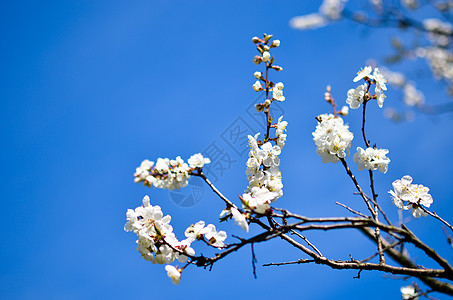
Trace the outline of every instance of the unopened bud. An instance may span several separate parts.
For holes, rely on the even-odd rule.
[[[267,62],[270,60],[270,53],[267,51],[265,51],[262,56],[262,61]]]
[[[272,68],[273,69],[277,71],[282,71],[283,69],[281,66],[273,65]]]
[[[264,103],[265,106],[268,107],[270,106],[271,102],[269,99],[266,99]]]
[[[254,74],[254,76],[256,79],[260,79],[262,77],[262,73],[258,71],[257,70]]]
[[[263,103],[259,103],[255,105],[255,107],[257,111],[258,112],[262,112],[264,110],[265,106],[265,104]]]
[[[269,49],[270,49],[268,45],[264,45],[263,47],[265,51],[269,51]]]
[[[255,37],[252,38],[252,42],[256,44],[261,42],[263,41],[259,38],[255,36]]]
[[[260,81],[256,81],[252,86],[253,89],[257,92],[261,90],[262,89],[262,85],[261,85]]]
[[[257,56],[254,57],[252,61],[254,63],[258,65],[262,62],[262,58],[261,57],[257,55]]]
[[[347,116],[349,112],[349,107],[347,106],[343,106],[339,113],[344,116]]]
[[[264,37],[264,41],[267,42],[274,36],[272,35],[268,35],[264,33],[263,35]]]
[[[278,47],[280,44],[280,40],[274,40],[271,45],[271,47]]]

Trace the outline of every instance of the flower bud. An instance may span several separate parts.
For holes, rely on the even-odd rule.
[[[254,57],[252,61],[254,63],[258,65],[262,62],[262,58],[261,57],[257,55],[257,56]]]
[[[283,69],[281,66],[273,65],[272,68],[273,69],[277,71],[282,71]]]
[[[257,92],[261,90],[262,89],[262,85],[261,85],[260,81],[256,81],[252,86],[253,89]]]
[[[265,106],[265,104],[263,103],[259,103],[255,105],[255,107],[257,111],[258,112],[262,112],[264,110]]]
[[[263,41],[259,38],[255,36],[255,37],[252,38],[252,42],[256,44],[261,42]]]
[[[269,52],[267,51],[265,51],[262,56],[262,61],[267,62],[270,60],[270,56],[271,57]]]
[[[262,77],[262,73],[258,71],[257,70],[254,74],[254,76],[256,79],[260,79]]]
[[[281,82],[277,83],[275,86],[278,90],[282,90],[284,88],[284,84]]]
[[[269,99],[266,99],[264,103],[265,106],[268,107],[270,106],[271,102]]]
[[[265,51],[269,51],[269,49],[270,49],[268,45],[264,45],[263,48]]]
[[[280,40],[274,40],[271,45],[271,49],[273,47],[278,47],[280,44]]]
[[[349,107],[347,106],[343,106],[340,112],[339,113],[340,115],[347,116],[349,111]]]
[[[264,41],[267,42],[274,36],[272,34],[268,35],[264,33],[263,35],[264,37]]]

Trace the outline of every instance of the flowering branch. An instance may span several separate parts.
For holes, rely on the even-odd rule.
[[[367,207],[369,216],[339,202],[335,202],[356,216],[350,217],[322,217],[312,218],[292,213],[285,209],[275,208],[272,204],[284,195],[279,156],[285,145],[287,124],[282,115],[275,124],[270,114],[270,107],[274,101],[284,102],[283,83],[269,80],[270,70],[282,71],[281,67],[274,65],[275,57],[268,51],[281,45],[279,40],[271,40],[272,35],[263,34],[263,38],[253,37],[253,41],[259,53],[252,61],[258,65],[265,63],[265,75],[258,71],[253,74],[257,80],[251,87],[257,92],[264,92],[266,97],[264,103],[255,104],[256,110],[266,116],[266,132],[263,139],[259,139],[260,133],[248,136],[250,150],[246,170],[248,185],[243,194],[238,197],[243,207],[237,205],[216,188],[203,172],[204,165],[210,163],[210,159],[198,154],[191,156],[186,163],[179,156],[174,160],[158,158],[156,162],[144,160],[134,173],[135,181],[149,187],[176,189],[185,188],[191,176],[200,177],[225,204],[226,208],[220,213],[220,221],[234,220],[245,232],[249,232],[249,226],[255,226],[259,233],[250,238],[236,237],[240,242],[226,244],[227,232],[216,229],[215,225],[199,221],[186,228],[184,240],[179,240],[174,233],[170,216],[164,216],[160,206],[151,206],[149,196],[142,198],[143,205],[127,211],[127,222],[124,229],[137,234],[137,249],[145,260],[159,264],[166,264],[165,269],[174,284],[179,284],[182,272],[191,265],[211,269],[215,263],[250,244],[252,248],[252,264],[255,277],[256,273],[254,244],[266,242],[277,238],[299,250],[306,257],[286,262],[267,263],[262,266],[276,266],[312,263],[328,266],[333,269],[351,269],[359,271],[358,278],[363,270],[377,271],[399,275],[408,275],[419,279],[434,291],[453,295],[453,268],[448,261],[422,241],[405,225],[394,226],[378,203],[373,171],[387,172],[390,160],[387,156],[388,150],[371,147],[365,131],[365,120],[367,103],[374,99],[381,108],[385,99],[386,80],[378,68],[366,67],[358,72],[353,81],[365,80],[363,84],[348,91],[346,102],[352,110],[363,106],[361,130],[366,149],[359,147],[353,157],[359,171],[368,170],[372,198],[367,196],[349,166],[347,160],[354,135],[341,117],[348,114],[349,108],[344,106],[339,112],[329,86],[323,98],[333,107],[333,114],[323,114],[316,117],[318,124],[312,136],[322,163],[341,163],[356,189]],[[325,256],[318,245],[305,237],[304,232],[334,231],[355,228],[373,241],[377,247],[377,252],[360,260],[352,257],[348,260],[340,260]],[[429,215],[441,221],[453,231],[452,226],[434,212],[427,211],[433,201],[428,188],[418,184],[412,184],[412,177],[408,175],[392,183],[394,190],[389,192],[394,204],[402,210],[411,210],[414,217]],[[414,264],[402,250],[406,244],[411,244],[423,252],[426,257],[438,264],[441,268],[429,268]],[[212,256],[197,255],[191,244],[197,242],[216,251]],[[422,290],[414,285],[400,289],[403,295],[414,297],[422,295]],[[171,265],[176,260],[183,264],[181,268]],[[379,213],[383,216],[387,224],[382,223],[379,219]],[[386,262],[386,255],[392,259],[391,263]],[[375,94],[369,94],[373,84]],[[379,263],[372,262],[379,255]]]

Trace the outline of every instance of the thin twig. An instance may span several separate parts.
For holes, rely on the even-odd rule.
[[[349,207],[339,202],[336,202],[336,204],[341,206],[345,208],[351,212],[362,217],[367,218],[369,217],[365,215],[357,211],[356,211]]]
[[[434,211],[432,212],[428,210],[422,206],[420,205],[419,207],[426,213],[442,222],[443,223],[453,231],[453,226],[451,225],[446,221],[442,218],[436,213]]]

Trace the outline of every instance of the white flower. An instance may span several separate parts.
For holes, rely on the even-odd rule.
[[[418,294],[415,289],[414,286],[410,285],[409,286],[405,286],[400,288],[401,293],[402,295],[402,299],[405,300],[415,300],[419,299]]]
[[[358,72],[356,77],[353,80],[353,82],[356,82],[367,77],[368,78],[371,80],[375,79],[374,78],[371,74],[372,70],[372,67],[370,66],[366,66]]]
[[[358,164],[359,171],[361,171],[365,168],[372,171],[378,169],[382,173],[386,173],[388,169],[388,165],[391,160],[385,156],[389,151],[386,149],[377,149],[369,147],[365,150],[360,147],[357,147],[357,153],[354,154],[353,158],[354,162]]]
[[[419,4],[419,1],[417,0],[402,0],[402,3],[408,8],[413,10],[418,8]]]
[[[270,57],[270,53],[268,51],[264,51],[262,55],[262,60],[263,62],[267,62],[269,61],[271,56]]]
[[[193,224],[186,229],[185,231],[185,235],[190,242],[192,242],[201,238],[202,236],[202,231],[205,225],[205,223],[204,221],[200,221],[195,224]]]
[[[267,201],[262,201],[262,199],[253,197],[251,194],[246,193],[242,195],[243,208],[258,213],[263,214],[267,212],[270,208],[270,203]]]
[[[373,73],[373,77],[376,83],[377,88],[381,90],[387,90],[386,83],[387,81],[383,74],[380,72],[378,68],[375,68]]]
[[[419,107],[423,106],[425,100],[424,95],[420,90],[417,90],[415,85],[413,82],[409,82],[403,86],[403,101],[406,105],[411,106],[415,106]]]
[[[255,73],[254,71],[254,76],[256,79],[260,79],[262,77],[262,73],[258,71],[256,71]]]
[[[188,162],[191,168],[201,168],[206,164],[210,163],[211,162],[209,158],[204,158],[202,154],[200,153],[199,153],[191,156],[188,160]]]
[[[147,160],[144,161],[134,174],[135,178],[134,182],[139,182],[143,181],[144,185],[149,186],[155,186],[156,188],[179,189],[188,185],[188,179],[190,178],[189,171],[189,167],[179,156],[173,160],[158,158],[156,164]]]
[[[191,256],[193,256],[195,255],[195,251],[192,247],[191,249],[191,240],[188,238],[180,242],[177,242],[173,247]],[[179,262],[184,263],[187,261],[188,257],[185,255],[179,252],[175,251],[176,258],[177,258]]]
[[[255,89],[253,90],[257,92],[261,90],[262,88],[261,82],[258,80],[252,85],[252,88]]]
[[[273,99],[281,102],[285,100],[285,97],[283,95],[283,90],[284,86],[282,82],[279,82],[274,86],[272,90],[273,92]]]
[[[270,191],[267,187],[260,187],[256,186],[251,188],[250,192],[242,195],[242,200],[244,209],[250,210],[257,213],[263,214],[267,212],[270,208],[270,203],[276,200],[280,196],[279,193]]]
[[[173,284],[177,285],[180,283],[181,275],[180,270],[176,269],[175,267],[171,265],[168,265],[164,267],[167,272],[167,276],[172,280]]]
[[[336,20],[340,19],[342,13],[344,8],[344,6],[347,1],[348,0],[324,0],[322,4],[319,9],[320,13],[321,13],[327,17],[332,20]]]
[[[232,216],[236,223],[237,224],[243,229],[247,232],[249,231],[249,226],[244,215],[237,210],[237,209],[233,207],[232,206],[230,210],[232,215]]]
[[[283,117],[282,115],[278,120],[276,127],[276,131],[275,133],[277,137],[283,134],[286,129],[286,127],[288,123],[287,121],[282,121]]]
[[[183,247],[185,249],[190,248],[185,253],[193,255],[195,252],[190,247],[190,243],[183,242],[179,242],[174,235],[172,226],[169,224],[172,218],[168,215],[164,216],[159,206],[151,206],[149,196],[145,196],[142,201],[144,205],[138,207],[134,210],[128,208],[126,215],[128,221],[123,228],[127,231],[132,231],[138,235],[137,245],[137,249],[145,260],[151,261],[153,263],[165,264],[172,263],[177,258],[184,259],[170,247],[166,244],[168,243],[174,247]]]
[[[348,115],[349,111],[349,107],[347,106],[343,106],[340,111],[339,113],[344,116]]]
[[[421,209],[421,205],[428,207],[433,203],[432,196],[428,193],[430,189],[422,185],[412,184],[412,177],[406,174],[401,180],[397,180],[392,183],[394,191],[388,191],[391,195],[394,204],[399,208],[406,210],[412,209],[412,213],[415,218],[419,218],[421,215],[426,216],[427,214]]]
[[[376,98],[378,106],[381,108],[383,107],[383,104],[386,97],[382,91],[383,90],[378,89],[377,85],[375,89],[376,94]]]
[[[349,127],[343,123],[343,119],[340,117],[335,117],[331,114],[325,114],[318,116],[319,121],[316,129],[313,133],[315,144],[317,148],[316,153],[322,158],[322,162],[325,163],[331,162],[336,163],[340,158],[344,158],[351,145],[351,142],[353,138],[353,134],[348,129]]]
[[[314,13],[306,15],[293,17],[290,21],[290,26],[293,28],[302,30],[319,28],[324,26],[328,24],[328,19],[327,21],[326,17],[321,14],[317,13]]]
[[[225,231],[217,231],[214,225],[210,224],[201,230],[201,232],[205,237],[208,243],[213,246],[219,248],[224,247],[224,240],[226,239],[227,235]]]
[[[356,89],[352,89],[348,90],[346,103],[352,108],[350,109],[355,109],[359,108],[362,103],[363,103],[365,94],[367,89],[367,84],[365,83],[361,85],[359,85]]]
[[[271,142],[267,142],[261,146],[261,150],[259,151],[258,152],[258,157],[260,157],[263,164],[267,167],[278,167],[280,164],[280,160],[278,156],[281,152],[281,150],[279,146],[272,146]]]
[[[272,45],[271,43],[272,47],[279,47],[281,42],[279,41],[281,40],[275,39],[277,40],[273,40]]]

